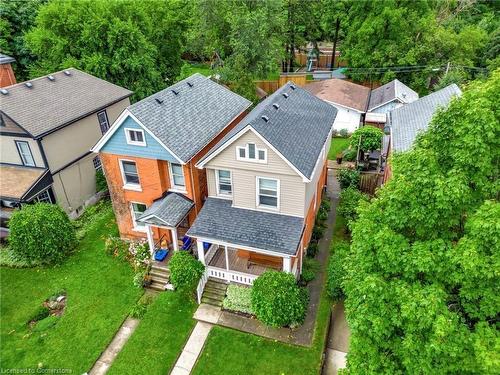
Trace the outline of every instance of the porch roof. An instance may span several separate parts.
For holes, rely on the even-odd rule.
[[[148,224],[157,226],[176,227],[186,216],[194,205],[193,201],[182,195],[174,192],[170,192],[163,198],[157,200],[149,207],[145,211],[138,220],[139,221]]]
[[[215,198],[208,198],[194,223],[188,231],[187,236],[229,243],[236,247],[240,245],[289,255],[295,255],[301,239],[303,230],[303,219],[298,217],[232,207],[232,202],[228,200]]]

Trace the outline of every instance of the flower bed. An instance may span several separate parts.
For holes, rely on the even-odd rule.
[[[253,314],[251,299],[251,288],[249,287],[242,286],[230,284],[227,289],[225,298],[223,302],[223,307],[224,309],[247,314]]]

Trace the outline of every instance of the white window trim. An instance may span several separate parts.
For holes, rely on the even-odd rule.
[[[119,159],[119,164],[123,182],[123,189],[135,191],[142,191],[142,190],[140,182],[140,177],[139,175],[136,161],[132,160],[124,159]],[[123,162],[130,162],[135,164],[136,165],[137,173],[139,177],[139,184],[137,184],[127,183],[123,166]]]
[[[277,211],[281,210],[280,209],[280,180],[275,178],[260,176],[256,176],[256,208],[260,210]],[[264,205],[260,205],[259,202],[259,180],[262,179],[273,180],[277,182],[277,205],[276,207]]]
[[[110,125],[109,120],[106,109],[103,110],[98,112],[97,113],[96,115],[98,120],[100,131],[101,129],[101,133],[104,134],[110,129]],[[106,128],[107,128],[105,132],[103,133],[102,132],[102,125],[99,118],[99,114],[100,116],[101,114],[105,114],[104,115],[106,122]]]
[[[127,144],[139,146],[146,146],[146,140],[144,130],[140,129],[132,128],[124,128],[125,133],[126,137]],[[133,141],[130,137],[130,131],[132,131],[142,133],[143,142],[135,141]]]
[[[32,152],[30,147],[29,142],[20,140],[15,140],[15,142],[19,155],[21,159],[22,164],[25,166],[31,167],[35,167],[36,165],[36,163]],[[21,149],[21,144],[26,144],[28,149],[29,154],[33,163],[31,164],[27,163],[24,157],[23,153]]]
[[[245,146],[237,146],[236,149],[236,159],[240,161],[254,162],[255,163],[267,164],[267,149],[263,148],[258,148],[256,144],[252,142],[248,142]],[[251,144],[255,145],[255,154],[256,158],[254,159],[249,158],[249,144]],[[259,156],[259,151],[264,151],[264,158],[265,159],[261,160],[257,157]],[[245,150],[245,156],[244,158],[240,157],[240,156],[239,152],[241,148]]]
[[[147,205],[145,203],[141,202],[134,201],[130,201],[129,203],[129,207],[132,219],[133,227],[133,231],[140,232],[147,232],[147,227],[145,224],[144,227],[138,227],[137,224],[134,213],[133,206],[134,202],[136,204],[141,204],[145,206],[147,210]]]
[[[183,193],[187,193],[186,182],[186,177],[184,169],[184,165],[179,163],[173,163],[173,164],[177,164],[181,166],[185,185],[183,186],[175,185],[173,175],[172,165],[169,161],[168,166],[169,170],[170,186],[169,191]]]
[[[103,171],[102,164],[102,162],[99,155],[96,155],[92,160],[93,165],[95,170],[97,171],[99,170]]]
[[[217,196],[221,198],[231,199],[233,195],[233,189],[234,191],[233,182],[233,174],[231,170],[225,169],[215,169],[215,174],[216,188]],[[220,192],[219,183],[219,170],[229,171],[230,175],[231,187],[231,194],[223,193]]]

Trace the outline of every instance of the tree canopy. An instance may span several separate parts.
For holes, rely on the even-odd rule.
[[[393,176],[370,203],[362,203],[358,210],[359,218],[352,226],[352,244],[350,254],[346,257],[347,275],[344,284],[347,318],[352,332],[348,364],[352,373],[372,374],[389,373],[494,373],[499,367],[498,347],[500,339],[497,327],[500,308],[500,206],[498,202],[500,153],[500,69],[488,81],[475,83],[466,89],[461,98],[453,100],[447,109],[436,114],[427,132],[421,135],[412,151],[392,156]]]

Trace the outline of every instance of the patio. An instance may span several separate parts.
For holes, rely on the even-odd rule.
[[[228,267],[226,267],[226,261],[224,247],[215,245],[216,246],[214,250],[213,255],[209,261],[207,261],[208,266],[213,267],[219,268],[224,270],[228,269],[231,271],[235,271],[254,275],[258,276],[265,272],[268,268],[262,265],[255,264],[248,259],[244,257],[238,256],[237,249],[228,247]]]

